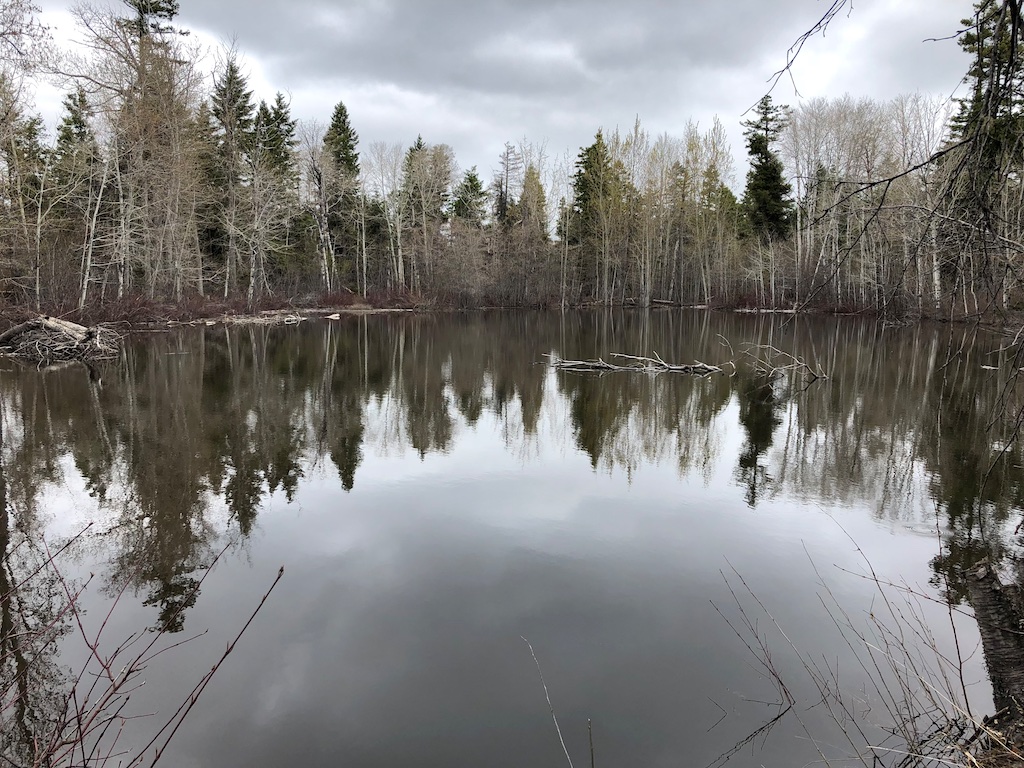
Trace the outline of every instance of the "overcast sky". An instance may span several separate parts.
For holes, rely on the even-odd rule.
[[[764,92],[771,75],[784,63],[787,48],[823,14],[832,0],[369,0],[181,0],[179,22],[210,50],[235,39],[256,95],[270,100],[278,89],[290,96],[294,117],[327,121],[338,100],[345,102],[364,149],[376,141],[412,143],[420,133],[426,142],[451,144],[462,169],[475,165],[488,181],[505,141],[543,144],[551,161],[592,142],[596,129],[630,128],[638,115],[648,132],[680,135],[689,118],[706,128],[718,114],[732,138],[739,173],[744,163],[739,120]],[[799,97],[787,79],[773,93],[779,103],[798,104],[801,97],[853,95],[884,99],[915,90],[948,96],[957,88],[968,62],[954,41],[924,42],[952,34],[970,11],[970,0],[855,0],[851,11],[835,19],[825,36],[808,41],[793,72]],[[43,0],[44,19],[56,28],[57,39],[73,34],[63,1]],[[46,95],[40,94],[40,109],[46,112]]]

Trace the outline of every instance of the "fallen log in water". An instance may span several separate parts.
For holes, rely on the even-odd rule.
[[[651,357],[638,356],[614,353],[609,357],[630,361],[623,364],[613,364],[599,358],[595,360],[569,360],[560,358],[555,355],[545,355],[555,369],[573,372],[635,372],[654,373],[671,372],[704,376],[724,372],[721,367],[707,364],[699,361],[689,364],[671,364],[666,362],[656,353]]]
[[[117,332],[102,326],[87,327],[68,321],[43,315],[16,325],[0,334],[0,354],[28,360],[46,365],[58,362],[79,360],[89,362],[116,357],[120,348],[121,337]]]

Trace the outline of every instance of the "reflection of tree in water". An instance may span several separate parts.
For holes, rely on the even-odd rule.
[[[123,495],[107,507],[116,514],[109,533],[115,543],[108,582],[114,592],[126,584],[149,593],[144,603],[157,608],[159,628],[179,632],[183,627],[187,609],[196,601],[194,574],[208,556],[213,533],[205,516],[207,491],[210,486],[202,443],[202,411],[188,402],[191,397],[201,401],[202,370],[193,371],[177,362],[178,355],[141,355],[130,349],[121,367],[112,373],[120,377],[118,391],[105,393],[107,404],[117,415],[112,431],[116,454],[111,458]]]
[[[364,408],[363,399],[366,395],[368,375],[365,364],[363,328],[358,328],[356,333],[338,333],[333,325],[327,328],[324,335],[324,367],[318,393],[320,397],[317,449],[320,454],[327,453],[337,469],[344,491],[351,491],[354,486],[356,469],[363,459],[362,446],[364,435]],[[373,375],[375,380],[380,381],[379,368]]]
[[[1002,557],[1007,538],[995,535],[1021,501],[1021,453],[1013,447],[982,485],[1003,435],[985,421],[999,406],[1000,382],[965,353],[960,365],[942,366],[946,341],[923,329],[893,330],[868,322],[766,318],[679,312],[601,312],[559,315],[513,313],[362,317],[292,328],[216,327],[152,338],[130,345],[121,364],[107,367],[102,388],[79,368],[48,374],[17,370],[0,372],[0,390],[18,398],[19,409],[7,408],[20,438],[8,447],[8,495],[20,508],[31,509],[42,486],[59,480],[68,453],[94,501],[110,516],[106,539],[113,550],[111,584],[128,578],[154,608],[161,623],[193,603],[195,580],[229,529],[246,538],[258,527],[260,510],[272,494],[293,500],[310,468],[330,461],[341,489],[352,490],[367,453],[411,450],[421,456],[450,449],[460,429],[488,428],[492,418],[509,446],[562,437],[549,431],[556,421],[596,468],[634,473],[646,463],[674,463],[682,476],[694,472],[709,481],[717,465],[733,473],[751,507],[769,493],[866,506],[881,520],[931,529],[937,502],[949,527],[948,546],[934,566],[957,583],[964,564],[980,554]],[[809,360],[825,360],[832,377],[807,388],[790,375],[770,386],[745,369],[732,378],[552,375],[538,362],[546,351],[582,360],[618,351],[661,354],[669,360],[720,362],[734,357],[718,338],[772,344]],[[723,456],[724,436],[737,425],[724,414],[735,396],[744,440],[739,455]],[[210,512],[225,507],[225,520]]]
[[[567,401],[576,446],[588,455],[593,468],[622,469],[631,476],[642,464],[674,460],[681,475],[695,469],[707,473],[718,450],[717,434],[712,425],[730,400],[730,382],[721,376],[704,379],[675,375],[617,374],[601,376],[558,373],[558,388]],[[703,359],[721,359],[721,351],[703,348],[699,353],[679,340],[704,340],[690,328],[677,326],[672,315],[661,316],[668,322],[654,324],[642,314],[629,315],[620,321],[614,314],[576,315],[561,328],[554,348],[560,356],[575,359],[592,359],[620,350],[643,352],[657,351],[672,360]]]
[[[935,399],[938,404],[933,438],[924,444],[924,453],[929,469],[930,489],[946,528],[942,550],[931,562],[936,574],[935,583],[945,589],[949,600],[956,603],[967,601],[966,575],[968,570],[985,557],[993,564],[1000,564],[1017,549],[1012,530],[1020,520],[1024,504],[1024,453],[1018,443],[1009,443],[1008,425],[992,416],[998,406],[985,394],[985,370],[964,361],[950,366],[945,376],[934,381]]]
[[[889,329],[867,322],[801,318],[784,326],[773,318],[683,313],[533,314],[362,317],[289,328],[213,327],[132,342],[119,365],[108,366],[102,388],[80,368],[43,374],[21,369],[0,370],[0,412],[3,416],[0,539],[4,552],[0,591],[9,590],[43,555],[33,547],[40,496],[73,466],[104,517],[96,544],[111,551],[108,584],[130,583],[153,611],[153,624],[176,632],[185,626],[204,569],[228,536],[248,537],[256,530],[269,497],[296,498],[305,477],[318,468],[341,489],[353,491],[368,456],[403,450],[421,457],[450,449],[461,430],[496,430],[510,448],[541,440],[560,441],[584,451],[595,470],[635,473],[659,462],[710,480],[719,468],[729,490],[753,507],[766,495],[858,507],[885,523],[934,531],[938,509],[945,546],[933,562],[937,584],[954,600],[965,599],[965,569],[984,556],[998,564],[1014,551],[1013,528],[1024,505],[1024,455],[1015,444],[1004,453],[1008,427],[991,416],[1003,409],[1004,374],[983,369],[970,347],[948,366],[942,350],[959,347],[958,330]],[[667,360],[721,362],[732,357],[716,335],[738,342],[769,343],[810,360],[826,359],[831,379],[804,388],[798,376],[786,375],[772,385],[743,367],[734,378],[618,375],[597,377],[556,374],[537,363],[547,351],[582,360],[614,352],[659,353]],[[55,612],[55,584],[39,584],[0,603],[0,679],[6,687],[30,680],[33,691],[57,691],[64,680],[48,648],[19,645],[25,622],[46,622]],[[18,710],[16,726],[3,729],[0,741],[19,765],[31,763],[22,748],[49,717],[59,697],[39,696]],[[738,451],[724,452],[739,428],[744,439]]]
[[[577,445],[590,457],[591,465],[596,469],[603,454],[610,444],[609,437],[622,430],[634,403],[628,398],[630,383],[626,377],[610,377],[600,378],[568,375],[573,381],[566,383],[566,388],[571,394],[570,414],[574,425]]]
[[[772,379],[759,373],[744,372],[738,376],[737,392],[739,403],[739,421],[745,432],[745,442],[738,461],[738,479],[746,487],[745,498],[749,507],[755,507],[761,494],[772,482],[767,466],[759,461],[772,445],[775,429],[782,422],[777,413],[780,405],[777,399]]]
[[[41,764],[40,751],[48,741],[52,724],[60,718],[65,706],[62,694],[68,674],[56,661],[57,640],[69,631],[70,617],[61,614],[63,591],[62,584],[47,564],[49,556],[41,544],[41,535],[34,507],[19,506],[9,494],[8,475],[12,461],[22,461],[33,452],[24,444],[37,438],[35,432],[22,432],[20,441],[5,422],[13,409],[0,406],[0,762],[12,766]]]
[[[984,555],[999,563],[1013,547],[1012,529],[1022,504],[1023,455],[1014,445],[996,462],[1007,437],[1004,424],[990,424],[1005,382],[967,351],[958,362],[943,366],[947,339],[924,329],[891,330],[866,322],[798,319],[785,326],[772,318],[686,313],[599,313],[360,317],[290,328],[213,327],[131,343],[120,364],[107,367],[102,388],[80,368],[48,373],[16,369],[0,370],[3,419],[3,491],[8,496],[0,531],[7,549],[0,586],[12,584],[40,552],[10,543],[29,539],[41,493],[73,465],[104,518],[97,544],[111,550],[108,584],[131,583],[154,613],[154,625],[180,631],[197,596],[197,581],[226,536],[251,536],[271,495],[290,501],[301,492],[304,477],[320,465],[341,489],[352,492],[367,456],[405,450],[419,456],[449,450],[461,430],[496,430],[510,448],[544,440],[563,441],[585,452],[595,470],[635,473],[660,462],[709,481],[719,468],[732,490],[754,507],[766,494],[861,507],[883,522],[933,530],[938,507],[946,544],[932,567],[952,600],[964,599],[964,570]],[[786,375],[771,385],[742,366],[735,377],[617,375],[596,377],[555,374],[537,363],[547,351],[582,360],[614,352],[659,353],[667,360],[721,362],[732,358],[717,334],[736,342],[769,343],[810,360],[826,359],[831,379],[804,388],[798,376]],[[1,626],[5,680],[17,680],[16,625],[34,614],[41,622],[53,604],[45,590],[6,602]],[[39,689],[61,686],[59,670],[40,648],[30,654]],[[18,713],[26,724],[6,731],[23,740],[48,715],[42,700]],[[723,446],[742,429],[742,448],[727,455]]]

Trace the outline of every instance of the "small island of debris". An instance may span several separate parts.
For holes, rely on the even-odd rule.
[[[122,336],[112,329],[100,325],[87,327],[62,319],[41,315],[16,325],[0,334],[0,354],[45,365],[61,362],[73,361],[92,362],[115,357],[119,354]]]

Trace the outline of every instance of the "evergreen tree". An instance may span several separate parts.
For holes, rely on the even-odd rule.
[[[568,235],[572,244],[581,245],[596,234],[601,228],[600,220],[605,203],[614,193],[614,171],[611,155],[600,129],[596,134],[594,143],[581,150],[575,166],[576,170],[573,180],[573,215],[570,220]]]
[[[770,95],[764,95],[754,109],[755,115],[753,119],[741,122],[745,129],[744,136],[749,140],[752,135],[757,134],[763,136],[770,146],[776,142],[787,125],[786,113],[788,106],[775,106]]]
[[[623,163],[614,159],[600,129],[596,134],[594,143],[581,151],[576,164],[576,171],[573,181],[573,214],[569,223],[569,243],[582,247],[583,264],[584,273],[593,273],[592,295],[606,303],[611,303],[613,288],[613,270],[625,257],[631,223],[629,198],[636,193],[629,181]]]
[[[49,151],[42,145],[43,123],[39,116],[20,118],[15,124],[11,135],[2,152],[11,186],[19,197],[22,204],[28,204],[35,208],[42,206],[41,197],[46,169],[49,158]]]
[[[63,100],[64,115],[57,130],[56,145],[58,154],[65,154],[76,148],[91,144],[95,141],[93,133],[88,122],[92,112],[84,90],[80,85],[75,91],[66,95]]]
[[[89,175],[91,168],[100,161],[98,144],[89,122],[91,111],[84,89],[78,87],[75,91],[66,95],[63,101],[64,113],[57,130],[54,152],[54,172],[56,185],[66,191],[82,182],[83,177]]]
[[[403,192],[407,197],[414,220],[425,218],[439,223],[447,219],[451,182],[452,163],[449,148],[445,145],[427,145],[419,135],[415,144],[407,151],[403,167]]]
[[[330,123],[324,137],[324,145],[339,171],[348,179],[354,179],[359,175],[358,135],[351,126],[348,112],[343,102],[338,102],[334,109]]]
[[[403,168],[402,193],[408,214],[409,252],[412,257],[412,289],[418,291],[429,286],[436,278],[435,269],[440,262],[438,255],[444,251],[446,241],[443,228],[450,218],[454,167],[454,157],[450,147],[442,144],[425,144],[419,136],[415,145],[407,152]]]
[[[282,93],[277,92],[273,105],[267,105],[266,101],[261,101],[255,115],[250,153],[252,162],[264,164],[271,169],[282,178],[290,178],[296,175],[293,150],[297,142],[295,137],[296,121],[291,118],[290,107]]]
[[[791,185],[785,180],[783,163],[771,146],[786,125],[785,107],[774,106],[770,96],[764,96],[755,109],[756,118],[743,122],[751,166],[748,172],[742,205],[749,233],[763,242],[786,240],[792,231],[794,206],[791,196]]]
[[[969,96],[959,100],[959,110],[950,123],[953,139],[968,141],[970,180],[963,188],[965,194],[957,203],[974,210],[964,213],[969,220],[978,214],[991,227],[1000,206],[996,199],[1008,179],[1014,178],[1024,137],[1024,75],[1014,25],[1003,4],[987,0],[979,0],[975,5],[975,18],[961,20],[966,29],[958,42],[971,56],[971,65],[964,79],[969,88]]]
[[[540,174],[535,165],[529,163],[524,174],[523,191],[521,198],[517,207],[518,219],[522,222],[524,230],[543,241],[548,240],[548,225],[546,195],[540,178]]]
[[[247,300],[251,306],[256,298],[270,290],[269,273],[302,252],[303,243],[289,235],[298,215],[298,170],[294,151],[296,123],[291,117],[289,104],[282,93],[278,92],[272,105],[262,100],[255,114],[251,145],[248,152],[249,171],[248,198],[252,230],[247,235],[249,256]]]
[[[200,250],[204,257],[212,257],[218,261],[222,260],[227,242],[223,219],[224,193],[226,182],[226,169],[223,164],[217,123],[209,103],[205,100],[200,103],[191,128],[196,151],[199,193],[196,200],[197,234]]]
[[[222,71],[215,76],[212,98],[212,115],[217,122],[221,135],[221,145],[230,166],[238,164],[242,150],[249,142],[254,120],[254,109],[252,101],[252,91],[247,88],[247,79],[240,69],[235,53],[231,51]]]
[[[239,246],[237,235],[240,228],[239,201],[245,154],[252,141],[254,114],[252,91],[248,89],[246,77],[241,71],[234,51],[230,51],[222,69],[214,78],[211,115],[216,122],[218,133],[218,152],[220,156],[220,173],[210,179],[221,188],[222,223],[214,228],[213,223],[206,234],[213,252],[223,251],[225,268],[224,296],[228,295],[238,277],[239,267]]]
[[[408,182],[412,174],[417,158],[421,157],[427,150],[427,146],[422,137],[422,135],[418,135],[416,141],[409,148],[406,152],[403,164],[403,178]]]
[[[107,172],[96,139],[89,122],[91,111],[84,90],[80,87],[63,98],[64,113],[58,126],[56,140],[52,155],[52,180],[49,185],[54,195],[54,215],[59,218],[62,235],[67,238],[59,247],[69,250],[68,246],[73,243],[73,251],[80,254],[87,251],[87,245],[96,242],[98,232],[110,215],[109,205],[102,202],[111,197],[107,184]],[[91,264],[87,261],[82,264],[82,272],[90,272]]]
[[[357,193],[357,182],[359,174],[358,136],[351,125],[348,112],[343,102],[338,101],[323,139],[325,153],[330,159],[331,172],[325,175],[326,192],[325,205],[331,211],[327,216],[330,229],[335,262],[341,264],[356,263],[355,255],[360,251],[361,227],[365,227],[364,209],[359,208],[361,201]],[[365,288],[365,274],[363,278]]]
[[[971,65],[964,79],[969,87],[969,96],[958,100],[959,110],[952,122],[953,133],[958,138],[967,138],[986,122],[986,131],[1000,144],[1021,135],[1021,105],[1024,98],[1024,72],[1021,67],[1011,17],[1003,11],[1002,5],[991,0],[979,0],[975,5],[975,18],[960,20],[965,29],[958,41],[962,49],[971,56]]]
[[[487,193],[477,172],[476,166],[472,166],[466,173],[455,191],[455,198],[452,211],[455,217],[474,227],[481,227],[485,214]]]
[[[177,0],[123,0],[124,4],[135,12],[135,16],[127,20],[133,27],[136,35],[140,38],[153,34],[159,34],[177,31],[167,23],[173,20],[179,12],[179,4]]]
[[[509,227],[512,222],[512,210],[516,203],[514,196],[511,191],[513,182],[518,179],[523,169],[523,160],[519,153],[514,146],[506,142],[504,150],[500,158],[500,166],[492,186],[494,194],[494,214],[496,222],[503,227]]]

